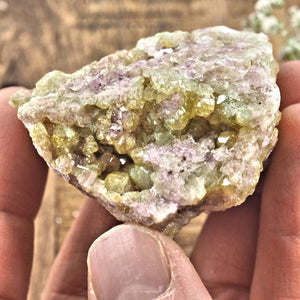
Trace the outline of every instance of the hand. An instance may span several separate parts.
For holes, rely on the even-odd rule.
[[[38,211],[42,197],[47,174],[47,166],[33,148],[32,143],[24,126],[17,118],[15,109],[8,104],[8,98],[19,88],[7,88],[0,91],[0,228],[0,300],[20,300],[27,299],[27,294],[33,255],[34,219]],[[101,234],[118,223],[115,219],[102,208],[95,200],[87,198],[84,203],[79,215],[76,219],[62,248],[54,264],[47,284],[44,291],[42,298],[46,300],[53,299],[87,299],[87,272],[86,259],[89,246]]]
[[[250,197],[243,205],[221,212],[210,214],[197,242],[190,262],[176,243],[159,233],[137,225],[127,224],[106,231],[118,222],[93,200],[86,200],[55,262],[42,298],[47,299],[87,299],[87,278],[86,258],[89,247],[99,234],[107,232],[95,241],[89,251],[88,263],[89,267],[89,299],[119,299],[181,299],[255,299],[300,299],[300,133],[300,93],[300,61],[282,64],[278,79],[282,95],[282,119],[280,123],[279,143],[273,153],[271,163],[264,178],[262,192]],[[46,166],[35,152],[23,126],[16,118],[14,109],[7,106],[7,99],[12,92],[11,88],[0,91],[0,139],[1,143],[0,164],[0,299],[26,299],[32,259],[33,239],[33,220],[39,208],[46,176]]]

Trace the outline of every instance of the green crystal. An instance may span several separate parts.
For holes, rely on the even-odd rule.
[[[153,184],[151,179],[151,175],[153,171],[149,168],[142,166],[133,165],[130,169],[129,171],[129,175],[131,179],[140,189],[145,190],[149,189],[151,188]]]

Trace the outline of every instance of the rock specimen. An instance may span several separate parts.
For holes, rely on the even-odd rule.
[[[213,27],[188,33],[180,31],[160,33],[140,40],[132,50],[119,51],[87,66],[72,74],[54,71],[44,76],[31,91],[20,90],[10,100],[11,104],[18,108],[18,117],[24,122],[39,153],[52,168],[69,182],[85,193],[101,202],[118,220],[138,222],[161,230],[171,236],[192,218],[204,211],[223,210],[243,202],[254,190],[266,159],[277,141],[277,125],[280,118],[279,108],[280,96],[276,81],[277,65],[273,58],[271,45],[264,34],[235,31],[225,27]]]

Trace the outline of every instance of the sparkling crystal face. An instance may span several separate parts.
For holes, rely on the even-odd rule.
[[[189,220],[196,213],[186,213],[185,207],[213,210],[223,209],[243,202],[247,196],[253,192],[262,168],[262,164],[276,143],[277,137],[276,126],[279,120],[279,91],[275,83],[277,66],[273,59],[271,46],[264,35],[231,30],[225,27],[217,27],[191,32],[162,33],[139,41],[135,49],[119,51],[87,66],[70,75],[57,71],[45,75],[32,91],[20,91],[12,97],[11,103],[18,108],[18,115],[28,129],[35,145],[48,164],[69,181],[90,195],[98,199],[121,220],[134,220],[148,225],[163,224],[162,228],[177,229]]]

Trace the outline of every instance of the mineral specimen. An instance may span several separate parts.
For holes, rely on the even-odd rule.
[[[119,51],[87,66],[72,74],[54,71],[44,76],[31,91],[20,90],[10,99],[11,104],[18,108],[18,116],[25,124],[39,153],[54,170],[85,193],[101,202],[118,220],[138,222],[161,230],[167,234],[172,235],[192,218],[204,211],[222,210],[242,203],[254,190],[264,163],[277,141],[277,125],[280,118],[279,108],[280,94],[275,82],[278,67],[272,56],[272,48],[265,35],[248,32],[240,32],[224,27],[213,27],[189,33],[180,31],[160,33],[140,40],[132,50]]]

